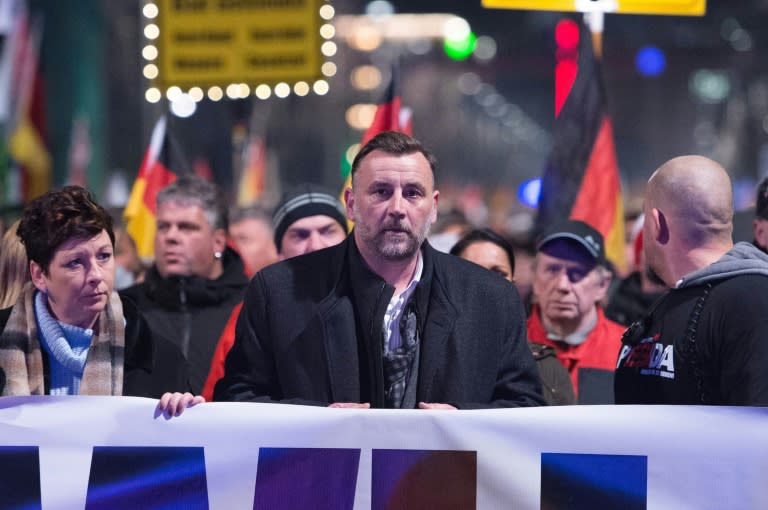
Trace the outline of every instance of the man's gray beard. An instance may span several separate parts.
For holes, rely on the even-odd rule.
[[[388,242],[385,238],[387,232],[379,232],[372,237],[366,228],[361,229],[361,236],[364,242],[383,258],[390,261],[399,261],[408,259],[412,257],[416,254],[427,237],[431,227],[431,223],[427,220],[422,232],[415,234],[411,231],[403,232],[406,236],[405,243],[396,243]],[[359,222],[359,218],[355,218],[356,224],[355,228],[359,228],[363,224]]]

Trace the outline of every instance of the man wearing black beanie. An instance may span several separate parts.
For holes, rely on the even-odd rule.
[[[347,236],[347,224],[343,207],[338,199],[317,185],[305,183],[285,194],[273,213],[274,240],[281,260],[338,244]]]

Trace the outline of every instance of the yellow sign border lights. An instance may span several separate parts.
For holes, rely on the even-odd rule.
[[[330,60],[338,51],[332,22],[335,12],[330,0],[150,0],[143,4],[142,12],[144,21],[143,76],[150,83],[144,95],[148,102],[155,103],[165,96],[172,101],[181,93],[189,94],[196,102],[207,96],[211,100],[246,98],[253,95],[260,99],[271,97],[285,98],[292,93],[302,97],[312,92],[318,95],[326,94],[329,88],[327,79],[337,73],[337,66]]]
[[[503,8],[508,9],[576,12],[600,11],[608,13],[631,14],[674,15],[703,16],[706,12],[706,0],[482,0],[482,6],[486,8]]]

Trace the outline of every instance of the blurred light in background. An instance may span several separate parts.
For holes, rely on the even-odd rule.
[[[166,91],[166,98],[170,101],[175,101],[182,94],[182,90],[177,86],[170,86]]]
[[[363,66],[359,66],[353,69],[350,76],[350,81],[353,87],[359,90],[372,90],[377,88],[381,83],[382,79],[382,75],[380,71],[377,67],[370,65],[365,65]]]
[[[327,57],[331,57],[335,55],[337,51],[337,44],[331,41],[325,41],[321,46],[321,53]]]
[[[188,91],[189,97],[190,97],[196,102],[197,102],[201,101],[204,97],[204,93],[201,87],[193,87]]]
[[[285,98],[289,96],[291,90],[289,84],[282,82],[275,85],[274,90],[275,96],[279,98]]]
[[[326,62],[322,64],[321,69],[322,74],[327,77],[331,77],[334,76],[337,72],[337,67],[335,63],[331,62]]]
[[[155,24],[147,24],[144,29],[144,36],[148,39],[152,40],[156,39],[159,35],[159,27]]]
[[[462,94],[469,95],[475,95],[480,91],[482,83],[478,75],[472,72],[468,72],[463,74],[458,78],[457,82],[457,86],[459,90]]]
[[[221,88],[217,86],[213,86],[208,89],[207,93],[208,97],[211,101],[217,102],[223,98],[223,92]]]
[[[494,39],[489,36],[481,36],[477,38],[475,50],[474,51],[474,57],[482,62],[488,62],[494,58],[497,52],[497,45]]]
[[[448,19],[444,25],[443,32],[444,40],[443,47],[446,55],[450,58],[457,61],[466,59],[472,54],[475,49],[477,41],[477,37],[471,30],[469,24],[465,19],[456,16]]]
[[[152,19],[156,18],[159,13],[158,7],[153,3],[147,3],[142,10],[143,15],[147,18]]]
[[[143,69],[143,74],[145,78],[151,80],[157,77],[158,75],[158,67],[154,64],[149,64],[145,65]]]
[[[359,103],[351,106],[346,110],[345,119],[348,125],[354,129],[363,131],[368,128],[373,121],[377,107],[375,104]]]
[[[537,208],[541,190],[541,178],[534,178],[522,182],[518,188],[517,196],[521,204],[531,208]]]
[[[158,57],[158,52],[157,48],[153,45],[148,45],[143,48],[142,53],[143,58],[150,61],[154,60]]]
[[[333,7],[329,4],[325,4],[319,8],[319,13],[321,18],[327,21],[332,19],[335,15],[335,11]]]
[[[412,54],[417,55],[426,55],[432,48],[432,43],[429,39],[425,38],[420,38],[407,41],[407,45],[408,49]]]
[[[660,75],[666,69],[666,60],[664,52],[656,46],[646,46],[639,49],[636,55],[635,62],[636,68],[641,75],[651,77]]]
[[[313,85],[313,91],[318,95],[324,95],[328,93],[329,87],[328,83],[324,80],[317,80]]]
[[[187,118],[191,116],[195,113],[197,106],[196,102],[187,94],[181,93],[172,100],[170,102],[170,111],[176,116],[182,118]]]
[[[296,95],[302,97],[306,96],[310,92],[310,88],[308,84],[303,81],[298,81],[294,86],[293,90]]]
[[[702,102],[709,104],[718,104],[725,100],[728,96],[731,90],[731,86],[730,79],[726,72],[718,70],[700,69],[693,73],[689,81],[689,92],[696,98]]]
[[[393,15],[395,11],[394,7],[389,1],[383,0],[375,0],[368,3],[365,9],[366,14],[373,17],[384,17]]]
[[[328,39],[332,39],[335,35],[335,29],[333,25],[329,24],[325,24],[321,26],[320,30],[320,34],[323,38]]]
[[[555,40],[558,48],[574,50],[578,47],[580,36],[579,27],[577,23],[570,19],[563,19],[558,22],[555,29]]]
[[[262,85],[257,86],[254,92],[255,96],[259,99],[263,100],[267,99],[271,96],[272,92],[270,86],[264,84],[260,84]]]
[[[153,87],[148,89],[145,93],[145,99],[150,103],[156,103],[162,99],[162,94],[159,89]]]

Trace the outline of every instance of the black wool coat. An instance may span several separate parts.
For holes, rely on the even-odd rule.
[[[235,344],[227,357],[225,377],[217,383],[214,400],[273,402],[324,405],[335,402],[368,402],[373,407],[385,407],[382,357],[383,315],[395,289],[367,268],[351,235],[339,245],[278,263],[261,270],[250,283],[237,326]],[[422,247],[424,266],[415,294],[420,334],[420,348],[416,402],[447,403],[463,408],[517,407],[543,405],[537,368],[526,343],[526,325],[522,304],[513,284],[461,258],[437,252],[426,241]]]

